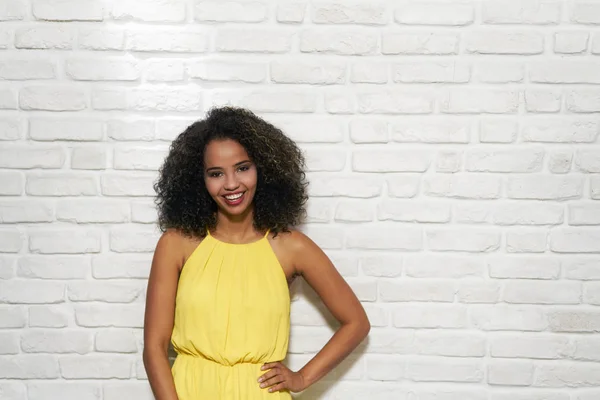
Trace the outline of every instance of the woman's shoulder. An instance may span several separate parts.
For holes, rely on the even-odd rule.
[[[275,235],[271,234],[273,241],[277,241],[279,246],[283,248],[288,252],[296,253],[296,254],[306,250],[309,245],[313,243],[311,239],[304,233],[297,229],[291,229],[284,232],[280,232]]]
[[[163,232],[158,241],[157,249],[163,249],[163,251],[167,251],[179,260],[179,264],[182,266],[189,257],[202,241],[204,239],[188,235],[177,229],[171,228]]]

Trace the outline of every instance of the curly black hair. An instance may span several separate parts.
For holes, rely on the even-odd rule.
[[[296,144],[279,129],[246,109],[228,106],[211,109],[207,114],[206,118],[193,123],[172,142],[167,156],[159,171],[159,177],[153,187],[157,194],[155,201],[158,209],[158,225],[163,232],[169,229],[175,229],[188,236],[197,237],[205,237],[207,229],[215,229],[217,205],[206,189],[204,181],[204,155],[207,144],[213,140],[232,139],[242,145],[257,168],[257,187],[254,199],[254,212],[253,223],[256,230],[261,231],[271,230],[275,235],[301,223],[306,213],[307,187],[304,156]]]

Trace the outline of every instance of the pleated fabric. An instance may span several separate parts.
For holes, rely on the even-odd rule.
[[[247,244],[233,244],[223,242],[208,234],[188,259],[182,269],[177,290],[174,327],[171,340],[177,355],[172,371],[179,400],[290,400],[291,396],[288,391],[271,393],[259,387],[257,380],[264,372],[259,369],[264,363],[284,360],[288,349],[290,322],[290,297],[286,276],[273,251],[266,235],[258,241]]]

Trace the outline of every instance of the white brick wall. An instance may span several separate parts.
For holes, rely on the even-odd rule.
[[[328,377],[299,398],[308,399],[461,400],[598,400],[600,396],[600,207],[600,60],[600,0],[342,0],[0,0],[0,377],[1,400],[110,400],[151,398],[141,358],[145,282],[156,237],[152,183],[171,140],[212,105],[230,103],[251,108],[283,129],[307,151],[311,197],[306,232],[326,250],[365,305],[374,328],[367,342]],[[308,287],[299,287],[295,296],[289,365],[299,368],[330,338],[332,320]]]

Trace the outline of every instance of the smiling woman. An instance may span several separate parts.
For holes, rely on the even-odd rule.
[[[301,222],[307,198],[303,156],[297,146],[278,129],[247,110],[225,107],[210,111],[206,119],[194,123],[173,142],[156,184],[160,226],[164,232],[156,247],[148,285],[144,331],[144,362],[156,400],[189,400],[212,399],[232,400],[291,399],[290,392],[302,391],[323,377],[350,353],[366,336],[370,328],[364,309],[352,291],[322,250],[306,236],[293,228]],[[292,371],[282,363],[287,353],[290,325],[290,304],[289,283],[297,276],[302,276],[319,295],[341,326],[322,350],[299,371]],[[178,354],[173,367],[169,367],[167,352],[169,340]]]

